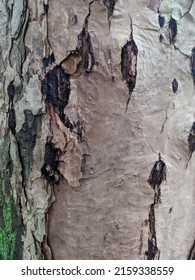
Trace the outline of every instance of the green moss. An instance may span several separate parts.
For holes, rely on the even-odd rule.
[[[12,215],[13,199],[9,197],[9,198],[6,199],[4,203],[3,216],[3,226],[1,226],[0,231],[0,259],[5,260],[12,260],[14,255],[16,239],[16,234],[13,229]]]
[[[19,203],[13,199],[13,188],[9,179],[13,176],[17,176],[16,169],[13,174],[13,170],[14,164],[10,155],[10,148],[11,150],[9,135],[4,139],[0,139],[0,260],[22,259],[23,249],[23,245],[22,238],[24,227],[22,220],[21,208]]]

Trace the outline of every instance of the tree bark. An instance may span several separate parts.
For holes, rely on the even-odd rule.
[[[195,141],[194,104],[195,66],[194,30],[195,6],[194,1],[142,0],[135,1],[115,0],[31,0],[0,0],[0,125],[0,259],[185,259],[194,259],[195,215],[194,160]]]

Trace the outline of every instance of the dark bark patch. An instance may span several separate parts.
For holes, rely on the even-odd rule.
[[[15,131],[16,125],[16,119],[15,112],[14,108],[9,108],[8,111],[8,126],[14,136],[16,133],[16,129]]]
[[[159,250],[157,244],[156,232],[155,227],[155,205],[153,202],[150,206],[149,217],[148,222],[149,220],[149,230],[148,245],[148,249],[145,253],[146,257],[147,255],[147,260],[154,260],[157,254],[159,254]]]
[[[11,19],[13,15],[13,4],[9,5],[12,7],[10,8],[11,7],[7,7],[8,18]]]
[[[192,247],[190,251],[190,253],[188,259],[189,260],[195,260],[195,239]]]
[[[45,97],[46,104],[47,103],[48,103],[52,106],[63,123],[65,118],[64,112],[64,109],[68,103],[69,99],[70,91],[70,86],[69,75],[65,73],[61,66],[57,66],[46,74],[44,79],[42,82],[42,93]]]
[[[81,33],[78,36],[77,46],[76,49],[76,53],[78,53],[82,58],[81,62],[78,64],[78,68],[82,68],[82,66],[85,70],[86,74],[88,74],[92,71],[93,67],[95,64],[95,60],[92,43],[90,34],[84,29],[83,29]]]
[[[136,84],[137,68],[137,60],[138,50],[137,45],[136,45],[134,40],[133,39],[129,41],[123,46],[121,53],[121,71],[123,79],[125,79],[129,89],[129,93],[131,93],[133,90]]]
[[[13,205],[12,215],[13,223],[13,228],[16,233],[15,246],[15,248],[13,256],[13,260],[22,260],[23,250],[23,244],[22,237],[24,232],[24,228],[21,211],[22,210],[18,205],[14,204]]]
[[[32,153],[34,148],[36,144],[36,138],[40,131],[41,131],[42,119],[42,114],[40,113],[34,116],[30,110],[24,110],[25,120],[25,121],[21,129],[16,135],[19,151],[20,161],[21,159],[22,171],[23,182],[24,188],[27,184],[30,172],[30,168],[32,163]]]
[[[14,98],[15,94],[15,85],[14,87],[13,80],[8,86],[7,91],[9,98],[9,104],[12,105],[13,105]]]
[[[194,46],[191,53],[190,64],[191,74],[193,78],[194,86],[195,84],[195,48]]]
[[[192,153],[194,152],[195,148],[195,122],[193,122],[190,132],[188,138],[189,151]]]
[[[171,214],[173,209],[173,207],[170,207],[169,210],[169,214]]]
[[[85,128],[84,123],[80,120],[79,120],[72,122],[70,120],[66,115],[65,118],[64,125],[68,128],[69,128],[71,132],[77,136],[77,139],[80,144],[81,142],[85,141],[85,135],[84,137],[85,132]]]
[[[103,0],[103,2],[106,7],[108,11],[108,19],[112,16],[114,11],[115,5],[117,1],[118,0]]]
[[[176,78],[174,78],[172,82],[172,89],[174,93],[176,93],[178,89],[178,83]]]
[[[75,130],[75,134],[76,132],[78,142],[80,143],[84,141],[85,141],[85,135],[84,137],[85,129],[84,125],[79,119],[78,121],[73,123],[73,133]]]
[[[166,178],[166,164],[160,159],[157,161],[156,161],[153,167],[149,176],[148,183],[149,183],[151,187],[155,188],[156,186],[159,187],[163,180],[164,181]]]
[[[43,7],[45,15],[46,14],[48,14],[49,6],[49,4],[47,4],[43,3]]]
[[[69,128],[71,132],[72,132],[74,128],[74,124],[72,124],[69,118],[65,115],[64,121],[64,125],[68,128]]]
[[[158,19],[159,23],[159,26],[162,28],[163,27],[165,22],[165,18],[163,16],[159,15]]]
[[[54,144],[51,141],[51,139],[47,138],[47,141],[45,145],[45,150],[44,163],[41,169],[41,172],[43,177],[50,185],[54,186],[54,185],[59,183],[60,177],[60,173],[58,169],[59,162],[59,158],[61,154],[61,153],[60,149],[55,148]]]
[[[148,249],[145,253],[146,257],[147,255],[147,260],[154,260],[156,255],[158,254],[156,253],[159,253],[158,247],[155,245],[155,240],[153,237],[152,240],[148,239]]]
[[[55,62],[55,57],[52,51],[51,55],[50,55],[47,57],[45,57],[42,59],[43,67],[44,68],[48,67],[49,65]]]
[[[155,162],[155,163],[150,173],[149,177],[148,182],[150,185],[154,190],[154,201],[150,206],[149,217],[148,222],[149,220],[149,230],[148,245],[148,249],[145,253],[145,256],[146,254],[148,260],[153,260],[157,258],[158,260],[160,257],[160,251],[158,248],[157,244],[157,240],[155,226],[155,205],[156,205],[160,202],[161,192],[160,186],[162,182],[162,181],[166,179],[166,164],[161,160],[161,156],[159,152],[159,160]]]
[[[175,38],[177,34],[177,24],[176,20],[172,17],[171,16],[169,23],[169,38],[170,44],[174,43],[175,42]]]
[[[162,42],[164,38],[162,34],[160,34],[159,39],[160,42]]]
[[[72,25],[75,26],[78,22],[78,18],[76,14],[75,14],[71,17]]]

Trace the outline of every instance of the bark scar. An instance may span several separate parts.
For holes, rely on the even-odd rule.
[[[123,79],[126,80],[127,85],[129,90],[129,96],[126,104],[126,108],[125,112],[126,114],[131,97],[133,91],[136,84],[137,70],[137,61],[138,49],[136,44],[133,38],[133,32],[132,21],[130,17],[131,23],[131,29],[130,40],[122,47],[121,54],[121,71]]]

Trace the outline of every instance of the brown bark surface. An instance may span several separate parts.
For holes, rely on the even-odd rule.
[[[60,0],[6,1],[0,0],[0,92],[0,137],[0,204],[6,211],[0,210],[0,243],[5,240],[5,232],[9,237],[9,244],[0,249],[0,258],[5,259],[189,259],[194,259],[195,214],[194,159],[195,140],[194,113],[195,57],[194,44],[195,32],[193,26],[195,15],[195,1],[141,0],[136,1],[114,0]],[[7,216],[12,221],[6,224]]]

